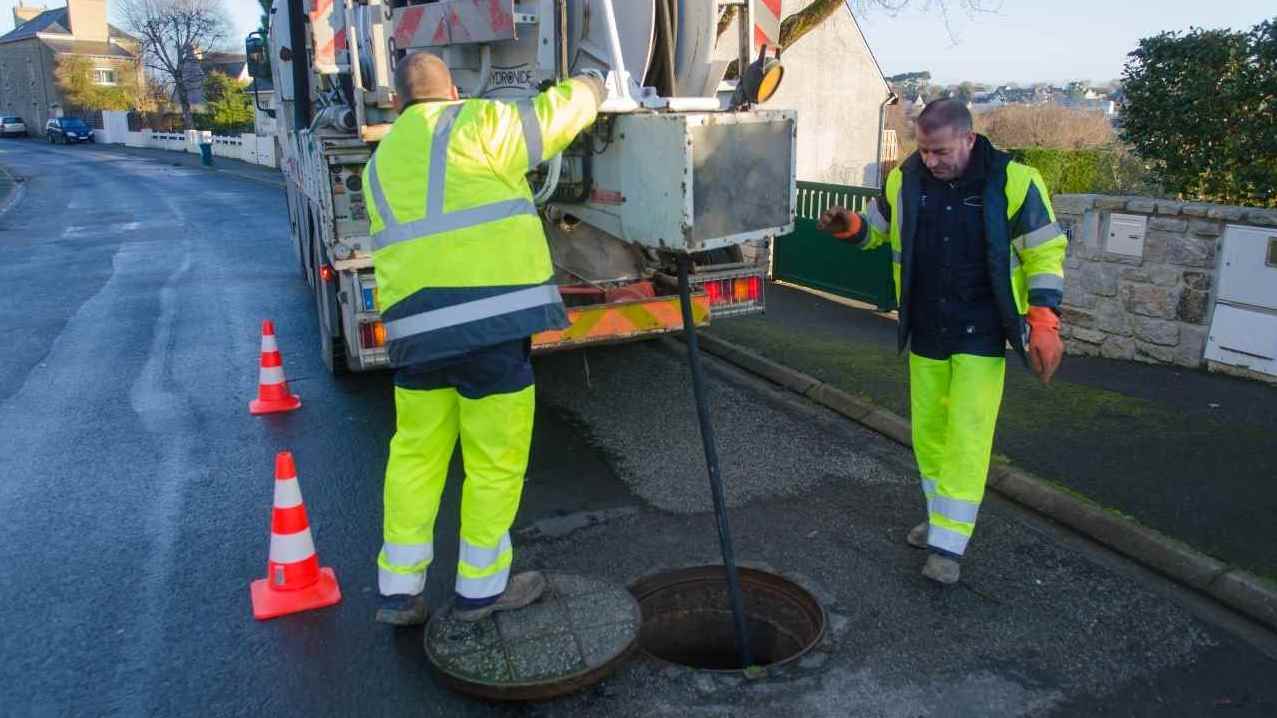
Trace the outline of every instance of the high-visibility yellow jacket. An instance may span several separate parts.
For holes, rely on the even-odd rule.
[[[983,193],[985,234],[989,275],[1006,334],[1015,349],[1023,356],[1025,351],[1025,324],[1023,318],[1031,305],[1058,309],[1062,301],[1067,238],[1055,219],[1047,189],[1036,169],[1014,161],[1006,153],[995,150],[990,143],[986,148],[994,158]],[[889,174],[882,196],[872,200],[863,216],[864,228],[851,240],[870,250],[888,243],[892,250],[892,268],[899,313],[899,347],[902,352],[908,341],[910,285],[914,261],[925,261],[913,255],[924,166],[916,153]],[[982,135],[976,142],[989,143]]]
[[[386,330],[391,365],[402,366],[463,354],[474,349],[568,325],[541,222],[525,175],[534,167],[564,150],[595,119],[599,98],[588,81],[573,78],[521,103],[485,100],[429,101],[410,104],[400,115],[364,170],[363,185],[369,214],[379,307]]]

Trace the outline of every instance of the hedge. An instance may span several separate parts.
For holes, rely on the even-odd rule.
[[[1114,148],[1061,149],[1034,147],[1007,150],[1015,159],[1036,168],[1040,173],[1051,194],[1093,193],[1108,194],[1133,194],[1159,196],[1164,194],[1156,185],[1147,169],[1130,153]]]

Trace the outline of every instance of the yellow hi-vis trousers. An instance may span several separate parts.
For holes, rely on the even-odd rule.
[[[506,588],[513,556],[509,530],[517,513],[529,459],[535,404],[535,386],[517,391],[468,400],[454,388],[417,390],[395,387],[397,430],[390,445],[384,492],[384,545],[378,557],[380,594],[420,594],[424,588],[428,566],[433,558],[433,532],[451,458],[460,437],[466,476],[462,491],[459,556],[455,592],[465,600],[484,600],[500,595]]]
[[[910,384],[913,444],[927,506],[929,526],[928,545],[956,556],[962,556],[972,535],[985,488],[994,434],[1004,386],[1006,358],[956,354],[945,360],[929,359],[910,353]]]

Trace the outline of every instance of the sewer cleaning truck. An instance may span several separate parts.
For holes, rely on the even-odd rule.
[[[529,172],[528,180],[546,232],[571,327],[534,336],[533,350],[542,352],[656,336],[683,328],[675,269],[680,258],[691,258],[692,316],[696,324],[764,311],[764,282],[773,238],[792,231],[795,215],[796,116],[793,111],[765,109],[785,73],[775,48],[779,33],[778,2],[756,0],[274,0],[266,36],[254,32],[246,41],[250,73],[259,84],[271,83],[277,154],[286,182],[287,209],[300,272],[313,289],[324,361],[335,373],[376,369],[388,365],[373,268],[369,223],[360,183],[363,168],[395,119],[393,74],[397,62],[412,52],[434,52],[450,66],[462,97],[520,102],[552,83],[590,69],[605,76],[607,95],[595,124],[562,153]]]

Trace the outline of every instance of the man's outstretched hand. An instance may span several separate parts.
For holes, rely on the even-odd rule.
[[[859,215],[842,207],[832,207],[822,213],[818,221],[817,228],[821,231],[829,233],[837,239],[851,239],[860,233],[862,221]]]

